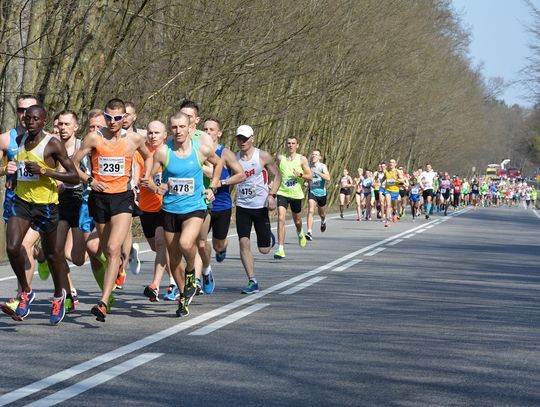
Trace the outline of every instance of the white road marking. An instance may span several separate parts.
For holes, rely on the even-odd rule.
[[[430,229],[434,227],[436,225],[429,225],[424,228],[426,229]]]
[[[163,330],[103,354],[94,358],[12,391],[0,396],[0,407],[23,398],[41,391],[104,364],[157,342],[237,308],[259,299],[283,288],[332,268],[359,255],[418,230],[427,224],[424,224],[374,243],[356,251],[343,256],[333,261],[268,288],[257,293],[243,298]],[[435,222],[431,220],[428,224]]]
[[[405,239],[407,239],[412,237],[416,235],[416,233],[411,233],[413,234],[410,234],[402,237]]]
[[[363,259],[354,259],[343,265],[335,268],[332,270],[338,272],[343,271],[348,268],[358,263],[363,261]]]
[[[392,246],[396,245],[404,240],[402,239],[396,239],[396,240],[390,243],[389,242],[387,246]]]
[[[424,229],[420,229],[416,231],[416,234],[418,234],[422,233],[426,231],[425,227]]]
[[[258,303],[246,308],[242,310],[227,316],[224,318],[212,323],[189,334],[190,335],[195,335],[199,336],[206,335],[214,331],[232,323],[253,313],[270,305],[271,304]]]
[[[386,250],[387,247],[379,247],[373,250],[368,253],[367,253],[363,256],[373,256],[378,253],[384,250]]]
[[[285,295],[289,295],[294,294],[305,288],[306,288],[316,283],[325,279],[327,278],[324,276],[319,276],[303,282],[285,291],[280,293],[280,294]],[[334,271],[336,270],[335,268]]]
[[[133,369],[149,362],[163,355],[163,353],[145,353],[115,366],[75,384],[32,403],[26,405],[26,407],[46,407],[55,405],[70,399],[86,391],[104,383]]]

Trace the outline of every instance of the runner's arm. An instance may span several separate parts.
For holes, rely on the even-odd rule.
[[[228,149],[224,148],[222,154],[222,158],[224,165],[234,174],[228,178],[221,181],[221,185],[234,185],[239,183],[245,180],[246,178],[245,172],[244,172],[242,167],[238,161],[234,153]]]

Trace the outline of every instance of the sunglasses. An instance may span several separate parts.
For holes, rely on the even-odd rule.
[[[241,135],[237,135],[237,141],[238,141],[242,143],[243,143],[249,140],[251,138],[249,137],[245,137]]]
[[[111,121],[118,122],[124,119],[125,114],[120,115],[116,115],[114,116],[107,113],[104,113],[105,120],[107,121]]]
[[[17,109],[17,113],[26,113],[24,112],[28,109],[25,107],[18,107]]]

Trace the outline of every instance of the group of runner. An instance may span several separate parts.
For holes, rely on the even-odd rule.
[[[79,118],[74,111],[64,110],[55,116],[51,133],[46,131],[47,113],[34,96],[23,95],[17,98],[18,125],[0,136],[0,150],[6,159],[0,175],[6,175],[6,196],[4,204],[4,219],[7,223],[7,255],[17,278],[17,296],[1,304],[2,310],[16,321],[22,321],[28,316],[35,297],[32,281],[36,259],[40,278],[46,279],[50,273],[54,286],[50,322],[57,325],[78,303],[77,291],[67,261],[79,266],[88,260],[102,295],[90,311],[98,321],[105,322],[115,300],[113,292],[125,285],[126,269],[139,273],[138,247],[131,234],[133,216],[139,216],[144,235],[155,255],[153,277],[142,293],[152,302],[159,302],[161,281],[168,273],[169,285],[160,299],[179,302],[175,315],[182,317],[189,315],[189,305],[196,294],[211,294],[215,287],[211,264],[213,248],[218,264],[226,259],[233,204],[230,188],[236,184],[235,213],[241,260],[247,276],[247,284],[240,292],[250,294],[260,291],[251,246],[251,230],[255,230],[259,253],[266,254],[277,244],[274,259],[285,259],[285,221],[289,206],[300,248],[314,239],[313,228],[316,209],[321,220],[320,231],[326,231],[327,187],[331,179],[328,167],[321,160],[321,150],[313,150],[308,158],[298,153],[299,139],[290,135],[285,142],[286,153],[276,157],[256,147],[256,135],[250,125],[240,125],[235,133],[238,152],[233,152],[221,144],[222,131],[219,119],[209,118],[202,122],[196,102],[185,100],[166,122],[151,121],[145,130],[134,127],[137,117],[135,105],[116,98],[108,101],[103,110],[95,109],[88,113],[88,134],[78,140]],[[449,204],[459,205],[466,184],[445,173],[440,176],[428,165],[410,176],[392,159],[387,166],[381,162],[375,172],[359,170],[354,180],[345,169],[339,182],[341,216],[352,195],[356,196],[358,220],[369,220],[373,211],[388,226],[402,217],[407,199],[411,204],[413,219],[420,216],[422,199],[426,219],[435,205],[443,204],[445,213]],[[304,189],[308,196],[307,230],[304,231],[301,213],[305,197]],[[277,240],[272,233],[269,212],[277,208]],[[207,242],[212,230],[212,244]]]

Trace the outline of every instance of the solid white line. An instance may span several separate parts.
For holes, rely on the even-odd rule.
[[[373,256],[378,253],[386,249],[388,247],[379,247],[371,251],[370,252],[365,254],[364,256]]]
[[[206,335],[214,331],[232,323],[253,313],[270,305],[271,304],[258,303],[230,315],[224,318],[212,323],[189,334],[199,336]]]
[[[66,388],[27,405],[27,407],[44,407],[53,406],[72,398],[86,391],[104,383],[133,369],[149,362],[163,355],[163,353],[146,353],[138,356],[104,371]]]
[[[303,282],[285,291],[280,293],[282,295],[289,295],[297,293],[297,292],[314,284],[327,278],[324,276],[319,276]]]
[[[540,217],[540,216],[536,210],[533,210],[533,212],[539,219]]]
[[[350,262],[344,264],[341,266],[334,268],[333,271],[339,272],[344,270],[358,263],[363,261],[363,259],[356,259],[349,261]]]
[[[17,389],[0,396],[0,407],[43,390],[103,364],[138,350],[204,322],[209,319],[213,318],[249,303],[297,282],[315,275],[332,268],[339,264],[382,245],[392,241],[425,226],[421,225],[406,231],[402,232],[394,236],[386,238],[356,251],[343,256],[333,261],[268,288],[250,296],[240,299],[199,316],[177,324],[171,327],[115,349],[99,356]],[[435,221],[430,221],[429,224]]]
[[[402,239],[398,239],[392,242],[387,244],[387,246],[392,246],[396,245],[404,240]]]

